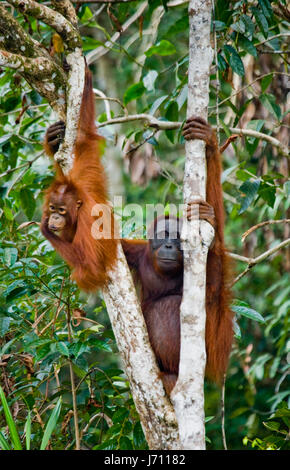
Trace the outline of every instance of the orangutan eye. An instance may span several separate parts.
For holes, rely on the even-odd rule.
[[[54,211],[55,209],[55,208],[51,203],[49,206],[50,211]]]
[[[59,214],[64,215],[66,214],[66,208],[62,207],[63,208],[59,208],[59,211],[58,209]]]

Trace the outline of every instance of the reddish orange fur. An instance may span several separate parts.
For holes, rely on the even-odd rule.
[[[213,206],[217,223],[215,234],[215,239],[213,247],[209,250],[207,262],[206,310],[207,308],[206,333],[207,365],[206,372],[207,376],[216,382],[221,383],[227,368],[228,360],[231,349],[233,337],[233,330],[232,321],[233,315],[230,308],[231,294],[229,287],[230,273],[230,265],[224,243],[224,213],[222,187],[220,182],[222,169],[220,153],[216,142],[216,148],[207,149],[207,179],[206,198],[208,203]]]
[[[178,373],[180,342],[180,325],[179,312],[183,287],[183,272],[174,274],[166,278],[159,276],[154,266],[149,243],[145,241],[122,240],[122,244],[129,266],[135,270],[137,278],[141,285],[141,295],[142,309],[145,319],[151,344],[161,370],[160,375],[167,393],[169,394],[175,385]],[[230,307],[230,292],[228,287],[229,273],[229,267],[224,244],[224,215],[221,182],[221,165],[219,149],[214,137],[215,145],[207,147],[207,202],[214,208],[216,220],[215,242],[208,252],[207,269],[206,300],[206,347],[207,355],[206,376],[221,385],[226,370],[231,349],[233,336],[232,315]],[[151,300],[153,296],[155,304],[153,309]]]
[[[92,208],[97,204],[107,204],[107,185],[104,170],[100,160],[100,146],[102,139],[97,133],[94,119],[95,115],[91,73],[86,68],[85,84],[81,107],[78,133],[75,148],[75,157],[73,167],[69,174],[65,176],[57,163],[56,166],[56,178],[46,191],[41,228],[44,235],[64,259],[73,269],[72,277],[77,283],[80,288],[86,291],[94,291],[104,285],[107,281],[107,271],[115,264],[117,241],[113,239],[94,239],[91,234],[91,228],[97,218],[91,215]],[[83,203],[78,210],[76,231],[72,242],[67,242],[65,230],[60,237],[50,231],[47,226],[48,209],[51,196],[56,193],[58,188],[63,185],[68,185],[63,200],[64,204],[68,194],[75,195],[75,200],[80,199]],[[114,234],[114,219],[110,209],[102,218],[109,219]],[[52,156],[53,152],[45,138],[44,146],[47,153]]]

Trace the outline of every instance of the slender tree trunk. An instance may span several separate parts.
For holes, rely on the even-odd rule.
[[[158,368],[154,354],[151,348],[144,319],[128,267],[121,246],[119,246],[119,252],[117,266],[110,274],[111,281],[103,291],[104,298],[120,354],[130,385],[133,398],[149,448],[157,450],[173,450],[179,448],[178,429],[173,407],[164,391],[162,383],[158,376]]]
[[[190,224],[190,231],[183,233],[185,256],[184,298],[181,309],[181,355],[179,380],[172,394],[176,415],[158,376],[158,368],[150,345],[144,320],[129,270],[120,244],[116,267],[110,274],[110,282],[104,291],[104,295],[121,357],[130,382],[131,390],[147,441],[150,449],[204,449],[204,424],[203,379],[205,364],[204,332],[205,328],[205,273],[207,250],[213,235],[211,228],[206,222],[197,220]],[[85,66],[75,12],[69,0],[52,1],[55,10],[39,3],[37,8],[27,0],[7,0],[17,9],[23,10],[49,25],[59,34],[66,45],[66,55],[70,68],[67,78],[62,69],[35,41],[25,57],[21,53],[32,40],[6,8],[0,7],[0,30],[4,35],[4,45],[8,51],[0,51],[0,64],[18,70],[49,102],[62,118],[66,115],[66,130],[64,142],[55,156],[65,174],[69,172],[73,164],[73,151],[77,128],[83,87]],[[196,114],[207,117],[209,70],[212,58],[210,42],[211,0],[191,0],[189,5],[190,27],[190,49],[188,115]],[[197,196],[205,197],[205,163],[203,142],[195,141],[186,144],[186,162],[184,184],[184,201],[188,202]],[[19,53],[10,52],[11,38],[17,42]]]
[[[200,450],[205,449],[204,404],[204,374],[206,361],[205,342],[205,322],[206,318],[205,307],[206,270],[207,252],[213,238],[214,232],[210,224],[199,220],[197,211],[197,218],[190,223],[185,221],[182,235],[184,254],[184,281],[183,298],[181,308],[181,344],[179,374],[178,382],[171,395],[174,405],[179,428],[179,433],[181,448],[186,449]],[[188,100],[187,117],[194,115],[206,118],[209,95],[209,73],[213,55],[210,43],[211,9],[211,0],[191,0],[189,4],[189,20],[190,26],[189,49]],[[186,143],[186,160],[184,178],[184,202],[194,201],[197,197],[205,199],[206,189],[206,172],[205,145],[203,141],[194,140]]]

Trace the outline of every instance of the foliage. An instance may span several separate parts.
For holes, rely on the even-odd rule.
[[[125,376],[120,367],[114,340],[101,297],[83,295],[70,280],[68,269],[40,234],[38,225],[28,223],[40,220],[42,193],[52,179],[53,170],[40,145],[47,125],[55,119],[46,103],[16,72],[4,69],[0,76],[0,151],[1,195],[0,344],[1,383],[8,405],[0,393],[4,414],[0,413],[0,447],[5,448],[74,449],[76,433],[73,411],[72,393],[75,387],[82,448],[101,449],[144,449],[146,444]],[[286,449],[289,429],[289,391],[285,384],[289,368],[289,269],[289,257],[280,251],[255,267],[235,285],[236,340],[226,385],[226,432],[228,448]],[[240,127],[275,137],[283,142],[287,128],[286,90],[287,66],[285,35],[289,27],[280,7],[286,2],[265,0],[225,2],[216,0],[213,29],[217,44],[217,62],[212,69],[210,90],[209,119],[212,124],[218,124],[221,143],[231,134],[230,127]],[[130,113],[149,113],[163,120],[183,122],[186,115],[188,48],[188,23],[187,4],[171,7],[161,0],[150,0],[142,19],[134,23],[93,67],[96,84],[107,96],[118,98]],[[225,151],[223,183],[227,216],[226,236],[230,250],[251,257],[272,247],[290,235],[285,224],[270,225],[253,232],[242,245],[241,234],[262,220],[285,219],[289,213],[289,182],[287,178],[287,161],[281,150],[262,138],[247,136],[237,140]],[[184,147],[180,131],[149,132],[140,121],[125,123],[119,132],[142,150],[144,141],[148,141],[161,168],[159,176],[142,186],[132,183],[129,174],[120,175],[127,203],[180,203],[182,196],[182,172],[184,160]],[[112,18],[123,24],[137,9],[138,1],[111,5],[111,15],[97,5],[80,4],[78,9],[85,54],[104,45],[118,27]],[[219,390],[211,384],[206,385],[206,415],[215,417],[207,422],[208,449],[222,449]],[[26,29],[50,51],[53,31],[42,22],[15,14]],[[105,163],[115,138],[111,125],[101,129],[108,141]],[[118,103],[111,102],[110,113],[113,118],[123,111]],[[103,104],[98,101],[98,121],[104,121]],[[237,274],[246,267],[240,260],[235,267]]]

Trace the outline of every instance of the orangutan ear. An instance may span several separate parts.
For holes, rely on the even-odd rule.
[[[82,204],[82,201],[80,200],[78,200],[76,204],[78,209],[79,208],[80,208]]]

